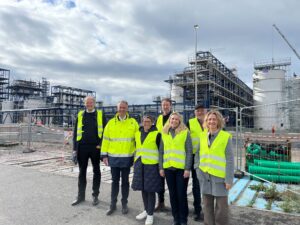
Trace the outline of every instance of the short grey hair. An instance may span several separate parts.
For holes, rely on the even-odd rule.
[[[119,106],[121,104],[126,104],[128,107],[128,102],[126,100],[122,100],[118,102],[117,106]]]
[[[96,100],[94,96],[86,96],[84,99],[84,103],[85,105],[88,99],[92,99],[94,102],[95,104],[96,102]]]

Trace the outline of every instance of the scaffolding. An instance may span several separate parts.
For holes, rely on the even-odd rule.
[[[0,69],[0,102],[2,102],[9,99],[9,90],[6,88],[9,86],[10,74],[10,70],[5,69],[1,68]]]
[[[49,93],[49,87],[50,83],[45,79],[47,78],[43,78],[41,82],[38,82],[30,80],[14,80],[11,85],[8,86],[7,89],[10,90],[10,97],[9,95],[10,100],[18,102],[30,99],[31,98],[45,98],[47,97],[47,93]]]
[[[87,96],[91,96],[96,97],[96,92],[94,91],[76,88],[65,86],[57,85],[59,86],[52,86],[51,89],[51,96],[53,99],[53,104],[55,107],[59,107],[63,109],[66,108],[71,108],[75,109],[75,108],[79,109],[84,107],[84,98]]]
[[[183,104],[187,106],[193,106],[195,103],[195,60],[197,66],[196,71],[197,77],[196,81],[197,87],[197,104],[201,104],[208,108],[227,109],[232,109],[232,108],[249,106],[253,105],[253,90],[250,88],[234,74],[234,70],[228,68],[221,62],[210,52],[206,51],[206,52],[199,51],[196,55],[196,61],[194,57],[188,61],[190,65],[182,71],[170,77],[166,82],[172,86],[173,85],[181,87],[183,92]],[[252,112],[248,112],[250,118]],[[251,123],[250,119],[246,123]],[[230,117],[230,112],[225,113],[229,115]]]

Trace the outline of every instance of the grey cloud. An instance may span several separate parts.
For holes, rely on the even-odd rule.
[[[86,19],[82,29],[78,24],[78,32],[88,32],[98,27],[101,33],[92,33],[100,46],[111,51],[119,51],[120,60],[106,57],[104,49],[99,57],[87,55],[85,60],[81,62],[68,60],[64,55],[53,58],[41,55],[18,55],[18,50],[7,50],[0,53],[0,58],[9,58],[13,66],[30,75],[30,71],[40,71],[47,76],[57,80],[64,79],[71,85],[81,84],[83,88],[95,89],[102,96],[111,96],[114,100],[125,93],[127,97],[141,102],[140,98],[144,98],[151,102],[152,93],[160,93],[167,89],[161,88],[160,84],[176,71],[183,70],[188,64],[187,58],[194,55],[195,35],[193,25],[197,22],[200,27],[198,31],[198,50],[216,49],[214,55],[230,68],[236,66],[242,80],[248,83],[252,82],[253,65],[254,61],[272,59],[272,51],[275,58],[291,57],[293,64],[291,70],[300,73],[300,62],[287,45],[272,27],[272,23],[276,23],[296,49],[300,52],[300,41],[298,29],[300,22],[299,12],[300,2],[295,0],[283,1],[261,1],[257,0],[249,1],[232,0],[224,1],[188,1],[180,0],[176,1],[168,0],[163,1],[155,0],[146,2],[137,0],[121,4],[128,4],[128,15],[124,14],[124,18],[119,18],[115,8],[119,1],[93,1],[76,3],[77,8],[84,5],[81,16]],[[12,8],[7,7],[0,10],[0,28],[5,31],[6,41],[15,41],[27,46],[36,45],[45,46],[51,46],[59,37],[51,24],[56,23],[49,18],[49,22],[34,19],[22,9],[12,12]],[[129,90],[117,84],[113,84],[102,86],[88,82],[83,82],[85,78],[91,79],[106,78],[113,78],[134,80],[153,84],[151,88],[144,87],[148,90],[144,90],[139,86]],[[75,54],[84,54],[85,46],[80,45]],[[89,12],[95,19],[87,19]],[[129,62],[128,58],[133,59],[138,58],[135,62]],[[171,61],[173,63],[159,63],[162,58],[164,62]],[[173,56],[176,56],[176,62],[172,61]],[[69,20],[67,26],[73,27]],[[78,79],[75,83],[74,74]],[[121,43],[116,47],[114,43]],[[69,38],[67,34],[64,38]],[[72,48],[77,46],[67,46]]]
[[[173,69],[178,65],[172,64],[167,64],[159,65],[153,62],[148,63],[144,63],[134,64],[124,63],[120,61],[112,61],[105,62],[98,60],[92,60],[86,63],[78,63],[72,62],[68,60],[62,59],[58,59],[36,58],[33,56],[20,59],[18,64],[23,65],[34,65],[30,68],[33,70],[42,70],[48,73],[52,76],[52,73],[59,73],[70,74],[71,77],[73,74],[82,75],[87,75],[90,77],[96,76],[107,77],[111,76],[115,77],[124,78],[135,78],[147,80],[163,80],[167,76],[172,73]],[[36,69],[34,66],[35,63]]]
[[[28,46],[37,46],[35,45],[43,46],[47,46],[51,45],[51,38],[53,35],[50,24],[43,21],[37,20],[32,18],[26,11],[15,8],[8,7],[8,10],[4,9],[0,9],[0,24],[1,30],[5,31],[6,41],[11,44],[18,45],[22,44]]]

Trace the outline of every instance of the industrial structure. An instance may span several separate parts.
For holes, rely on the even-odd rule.
[[[5,69],[1,68],[0,69],[0,102],[7,100],[8,100],[9,96],[9,91],[8,89],[10,77],[10,70]]]
[[[91,96],[96,97],[96,92],[94,91],[76,88],[65,86],[59,85],[57,86],[52,86],[51,89],[51,96],[53,99],[53,106],[61,108],[66,108],[79,109],[83,107],[84,105],[84,98],[87,96]]]
[[[52,86],[50,91],[50,82],[45,78],[38,82],[30,80],[13,80],[10,84],[10,76],[9,78],[10,71],[5,69],[1,69],[0,74],[1,101],[1,109],[5,112],[0,115],[0,120],[4,123],[18,123],[27,119],[29,111],[30,112],[30,116],[34,122],[39,122],[43,124],[72,125],[77,112],[84,107],[84,98],[90,95],[95,97],[97,92],[72,87],[62,86]],[[102,107],[103,102],[97,102],[97,107]],[[27,109],[35,109],[31,111]],[[15,111],[19,109],[19,112]]]
[[[203,104],[208,108],[226,109],[223,113],[229,120],[227,125],[231,126],[235,124],[236,113],[233,110],[237,107],[241,107],[253,105],[253,92],[247,85],[238,78],[234,71],[228,68],[213,55],[209,52],[204,52],[198,51],[196,60],[190,60],[190,66],[184,69],[183,71],[172,76],[167,81],[171,87],[171,91],[170,95],[174,105],[173,109],[183,113],[186,122],[193,114],[193,110],[195,102],[195,85],[194,75],[196,69],[197,97],[197,103]],[[13,81],[7,88],[10,92],[9,101],[3,103],[3,110],[34,108],[53,108],[51,112],[38,113],[45,118],[47,113],[53,115],[51,122],[57,124],[71,124],[78,110],[84,108],[84,98],[89,95],[96,97],[96,92],[94,91],[60,85],[51,87],[51,92],[49,95],[50,84],[45,78],[40,82],[17,80]],[[140,121],[140,116],[146,113],[151,114],[155,116],[159,115],[161,98],[155,98],[153,104],[139,105],[133,105],[129,106],[129,112]],[[116,106],[108,106],[103,108],[110,118],[116,113]],[[249,112],[249,117],[243,118],[244,123],[252,124],[250,112]],[[97,107],[102,107],[102,102],[97,102]],[[49,118],[42,121],[50,121]]]
[[[287,90],[286,77],[287,66],[291,65],[290,59],[286,59],[278,61],[266,62],[255,63],[254,66],[255,72],[254,70],[253,78],[254,106],[253,111],[254,109],[254,128],[261,130],[270,130],[274,127],[285,129],[289,129],[290,128],[288,116],[288,109],[286,105],[282,104],[280,106],[274,103],[278,102],[282,102],[288,100],[289,98]]]
[[[300,132],[300,126],[299,118],[300,114],[300,101],[298,100],[300,95],[300,78],[295,74],[291,77],[287,75],[288,68],[291,64],[291,58],[285,58],[287,59],[275,60],[273,59],[269,62],[260,62],[254,64],[253,84],[254,100],[254,128],[260,130],[270,130],[275,128],[281,130],[289,130],[295,132]],[[287,39],[277,26],[273,24],[275,29],[295,54],[300,61],[300,56],[296,50]]]
[[[236,70],[230,69],[217,59],[211,52],[205,51],[198,51],[196,55],[196,60],[194,58],[189,61],[190,65],[181,72],[177,73],[166,80],[171,86],[171,98],[177,102],[181,102],[187,106],[193,106],[195,103],[195,88],[197,84],[197,104],[201,104],[208,108],[227,109],[226,114],[230,119],[229,123],[235,123],[235,113],[231,112],[230,110],[237,107],[253,106],[253,91],[242,81],[236,75]],[[249,117],[245,118],[245,123],[252,123],[251,118],[251,112],[249,112]],[[194,74],[197,73],[196,80]]]
[[[15,80],[7,87],[10,91],[10,97],[9,99],[13,101],[22,101],[26,100],[30,98],[45,98],[48,96],[49,92],[49,85],[50,85],[46,78],[42,78],[42,82],[37,82],[29,80]]]

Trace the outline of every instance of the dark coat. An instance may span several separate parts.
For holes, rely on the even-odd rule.
[[[161,178],[159,172],[159,168],[158,164],[150,165],[146,165],[142,163],[141,158],[140,158],[138,159],[137,159],[134,165],[134,173],[132,183],[132,189],[136,191],[138,190],[142,191],[151,192],[158,192],[162,191],[162,185]]]

